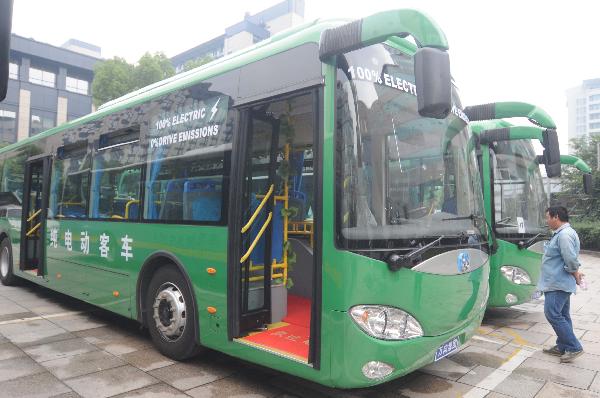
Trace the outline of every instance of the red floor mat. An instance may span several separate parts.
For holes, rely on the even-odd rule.
[[[309,339],[310,332],[308,327],[304,327],[293,324],[290,324],[261,332],[242,338],[242,340],[282,354],[291,356],[304,361],[308,361]]]
[[[287,316],[283,320],[284,322],[304,327],[308,329],[310,326],[311,304],[311,300],[298,296],[292,295],[288,295],[287,302],[288,307],[287,310]]]

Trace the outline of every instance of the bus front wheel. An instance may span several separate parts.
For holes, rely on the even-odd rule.
[[[0,280],[3,285],[10,286],[15,285],[17,281],[17,277],[13,273],[12,251],[10,241],[8,238],[4,238],[0,244]]]
[[[147,293],[145,306],[149,331],[154,344],[163,355],[176,360],[183,360],[196,355],[199,351],[194,334],[197,321],[193,303],[192,295],[184,278],[176,268],[171,266],[163,266],[156,271],[150,282]]]

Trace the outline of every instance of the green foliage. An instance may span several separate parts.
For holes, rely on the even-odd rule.
[[[585,195],[583,191],[583,181],[582,172],[571,166],[563,166],[561,181],[563,186],[562,192],[555,197],[555,202],[565,205],[570,212],[576,216],[575,219],[581,221],[594,221],[597,225],[600,218],[600,171],[596,169],[597,161],[597,144],[600,143],[600,136],[596,136],[575,138],[571,140],[571,146],[573,149],[573,154],[586,162],[592,169],[593,187],[593,191],[591,195]]]
[[[212,57],[207,55],[207,56],[200,58],[193,59],[186,62],[183,67],[183,71],[187,71],[191,70],[208,63],[214,60],[213,59]]]
[[[170,61],[164,53],[158,52],[154,54],[146,53],[141,57],[136,66],[129,64],[125,59],[117,57],[97,64],[94,73],[94,79],[92,83],[92,92],[94,105],[97,106],[109,101],[120,97],[132,91],[146,86],[167,78],[173,76],[175,73]]]
[[[134,69],[133,74],[133,79],[135,88],[138,89],[165,79],[174,75],[175,71],[170,61],[164,53],[158,52],[152,55],[147,52],[140,59]]]
[[[596,222],[578,222],[576,221],[572,223],[573,228],[577,231],[580,240],[581,248],[591,250],[600,250],[600,223]]]
[[[281,214],[283,217],[287,217],[285,216],[292,218],[298,215],[299,211],[300,210],[296,207],[289,207],[288,209],[282,208],[281,210]]]
[[[134,83],[132,78],[134,67],[126,62],[124,58],[114,57],[115,58],[96,64],[94,72],[94,79],[92,83],[92,89],[94,105],[98,106],[106,102],[119,97],[128,93],[134,89]]]

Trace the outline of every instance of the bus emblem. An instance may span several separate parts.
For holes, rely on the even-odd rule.
[[[462,273],[467,272],[470,268],[470,256],[468,252],[459,252],[457,259],[457,269],[459,273]]]

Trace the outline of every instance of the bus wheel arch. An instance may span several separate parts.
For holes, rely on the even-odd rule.
[[[164,355],[180,360],[193,356],[200,350],[199,331],[199,318],[193,286],[183,266],[176,257],[166,252],[157,252],[148,258],[141,269],[138,278],[136,290],[136,304],[138,312],[137,317],[139,322],[149,330],[155,344]],[[150,290],[157,290],[157,284],[161,289],[164,284],[172,287],[164,298],[172,303],[178,298],[188,297],[185,301],[186,311],[192,313],[191,322],[186,323],[187,330],[181,338],[188,341],[188,345],[196,346],[196,349],[188,349],[184,352],[176,348],[175,352],[166,352],[168,346],[174,346],[178,344],[164,344],[157,337],[158,331],[155,322],[151,303],[153,299],[149,297]],[[163,282],[156,280],[156,278],[165,280]]]

